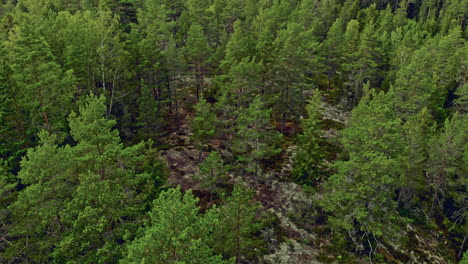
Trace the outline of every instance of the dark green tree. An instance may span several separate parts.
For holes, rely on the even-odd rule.
[[[260,96],[257,96],[249,106],[248,108],[243,108],[239,110],[238,116],[235,122],[235,134],[232,143],[231,149],[237,156],[237,160],[242,164],[247,165],[247,170],[256,174],[259,172],[259,162],[263,159],[276,155],[281,151],[276,145],[281,138],[281,134],[273,130],[270,120],[270,116],[271,110],[265,108]]]
[[[435,214],[435,210],[443,208],[443,203],[447,198],[451,197],[459,203],[460,208],[466,211],[468,201],[466,176],[468,172],[468,168],[466,162],[468,150],[468,138],[465,133],[468,129],[467,116],[457,113],[453,117],[446,120],[442,132],[433,136],[428,143],[429,147],[429,156],[427,164],[427,180],[432,192],[432,205],[429,215],[432,216]]]
[[[220,255],[215,255],[213,251],[207,244],[212,240],[210,236],[214,226],[218,224],[216,218],[205,219],[205,217],[199,214],[198,199],[194,197],[190,191],[182,194],[179,188],[166,191],[161,193],[158,199],[154,200],[151,212],[149,213],[151,220],[146,226],[140,230],[142,235],[127,245],[127,254],[125,258],[121,260],[121,263],[198,263],[202,264],[209,263],[215,264],[230,263],[234,262],[231,260],[223,260]]]
[[[218,185],[226,181],[227,177],[227,173],[228,167],[224,163],[223,159],[219,153],[213,150],[209,155],[199,166],[199,173],[198,177],[205,183],[203,184],[210,192],[210,204],[213,199],[213,195],[218,193],[219,189]]]
[[[37,131],[42,128],[52,131],[63,131],[66,126],[66,117],[71,109],[71,102],[75,88],[75,79],[72,71],[65,71],[55,62],[55,58],[52,54],[48,44],[43,37],[39,36],[31,25],[24,25],[24,27],[16,27],[15,31],[10,35],[10,40],[4,45],[7,50],[8,66],[11,70],[11,83],[13,90],[11,99],[18,103],[18,107],[27,113],[25,117],[29,122],[28,126],[33,128]]]
[[[323,166],[324,150],[321,146],[322,139],[321,122],[321,101],[320,94],[317,89],[313,97],[306,107],[307,114],[307,118],[302,119],[301,122],[303,133],[297,136],[297,141],[298,149],[294,161],[294,168],[292,174],[293,179],[302,183],[311,185],[317,180],[319,180],[323,170]]]
[[[428,190],[425,178],[426,167],[426,163],[428,159],[428,153],[429,149],[428,144],[428,138],[430,138],[434,135],[435,131],[434,121],[427,108],[425,108],[419,113],[410,117],[408,121],[403,125],[404,140],[405,146],[401,156],[402,167],[403,171],[401,177],[401,189],[399,190],[398,201],[406,208],[410,208],[418,203],[420,207],[419,201]]]
[[[195,89],[197,100],[202,95],[204,87],[204,79],[207,72],[207,61],[210,56],[211,48],[208,44],[208,40],[204,34],[203,27],[198,24],[192,24],[188,32],[187,39],[187,44],[185,52],[187,61],[195,78]]]
[[[245,187],[242,182],[235,185],[232,195],[226,199],[225,204],[218,208],[213,209],[206,214],[208,215],[213,214],[218,215],[219,219],[215,224],[213,236],[213,249],[217,252],[230,257],[234,257],[237,263],[242,263],[242,260],[251,258],[260,253],[261,247],[263,242],[254,235],[262,229],[262,220],[259,213],[260,205],[258,202],[254,202],[253,197],[253,192]]]
[[[393,241],[401,238],[403,219],[398,215],[395,191],[399,186],[398,176],[401,170],[398,161],[398,157],[402,150],[403,144],[401,134],[401,121],[394,116],[394,94],[390,92],[386,94],[373,92],[364,96],[359,105],[353,111],[351,120],[347,126],[342,132],[341,142],[349,156],[347,160],[335,162],[334,167],[338,173],[331,176],[324,186],[325,190],[321,202],[325,210],[332,214],[329,218],[330,226],[337,230],[346,230],[356,243],[365,243],[370,245],[369,251],[372,255],[379,240]]]
[[[199,147],[200,151],[202,151],[203,145],[207,140],[211,138],[216,134],[217,130],[217,120],[216,115],[213,110],[210,103],[209,103],[204,99],[200,99],[200,101],[195,105],[195,109],[196,113],[194,118],[191,123],[193,133],[192,138],[196,143]]]
[[[121,256],[123,247],[118,241],[124,238],[126,234],[131,230],[135,231],[138,226],[138,222],[143,218],[142,212],[154,196],[163,180],[164,174],[163,165],[157,160],[149,161],[161,165],[152,166],[155,171],[146,171],[142,170],[147,162],[145,147],[143,143],[138,144],[125,148],[120,141],[117,130],[111,130],[116,122],[105,118],[106,114],[105,97],[99,97],[91,96],[85,99],[79,114],[72,113],[69,118],[71,133],[77,144],[73,149],[75,160],[74,168],[77,172],[77,182],[74,186],[73,199],[68,202],[64,210],[60,213],[60,217],[67,228],[62,239],[53,253],[55,259],[59,262],[70,259],[82,263],[103,262],[116,262]]]

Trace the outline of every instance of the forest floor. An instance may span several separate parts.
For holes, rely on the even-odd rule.
[[[246,174],[239,176],[230,175],[226,186],[229,190],[240,177],[256,194],[256,200],[261,203],[264,211],[272,221],[271,225],[264,230],[261,235],[267,243],[268,252],[263,258],[262,263],[284,263],[307,264],[322,263],[316,261],[322,246],[329,246],[328,238],[322,239],[312,230],[318,226],[300,223],[305,216],[313,212],[314,208],[311,197],[303,187],[292,181],[290,177],[296,146],[289,143],[277,159],[268,161],[261,175]],[[189,124],[191,117],[190,112],[186,111],[180,115],[177,128],[166,137],[166,144],[171,147],[163,151],[162,155],[166,161],[170,169],[168,185],[173,186],[180,186],[185,190],[190,189],[200,198],[202,207],[209,206],[210,192],[200,184],[196,177],[198,166],[209,154],[213,150],[219,151],[223,156],[231,155],[224,147],[221,139],[211,139],[201,152],[190,139],[191,133]],[[336,123],[340,127],[344,126],[349,117],[350,113],[328,104],[324,106],[324,120],[329,124],[324,137],[331,138],[336,137],[337,128]],[[212,201],[216,204],[218,196]]]
[[[372,263],[366,260],[357,258],[352,254],[338,254],[343,252],[343,248],[337,248],[334,235],[326,226],[325,220],[320,218],[312,198],[315,194],[311,189],[293,182],[290,176],[293,164],[293,159],[297,147],[289,139],[287,145],[283,146],[283,152],[274,160],[268,161],[262,172],[257,175],[251,174],[235,175],[231,174],[226,184],[220,187],[225,190],[230,190],[236,181],[242,179],[256,194],[255,199],[261,203],[264,214],[268,217],[269,224],[261,233],[262,238],[266,243],[266,252],[257,263],[272,264],[304,264],[327,263]],[[165,137],[167,149],[163,150],[162,154],[170,169],[168,185],[173,186],[180,186],[184,190],[191,189],[200,200],[201,208],[207,208],[213,203],[220,203],[220,198],[215,195],[214,199],[208,189],[201,185],[196,176],[198,171],[198,165],[205,160],[211,151],[218,151],[223,156],[228,158],[232,156],[225,148],[223,140],[219,139],[213,139],[203,146],[202,152],[197,148],[195,143],[190,140],[191,136],[190,126],[191,112],[183,111],[180,116],[176,129]],[[404,249],[396,251],[389,250],[385,247],[380,248],[378,252],[383,262],[378,261],[374,263],[448,263],[437,253],[442,237],[434,233],[422,235],[424,229],[411,233],[413,251],[407,253],[412,261],[405,256],[399,256]],[[350,117],[350,112],[328,103],[323,103],[323,112],[324,136],[333,152],[326,160],[331,163],[339,151],[337,140],[338,130],[345,126]],[[402,262],[397,258],[409,260]]]

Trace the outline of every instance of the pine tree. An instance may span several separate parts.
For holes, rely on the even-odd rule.
[[[467,116],[455,113],[453,117],[445,121],[442,133],[433,136],[428,143],[429,147],[429,156],[427,164],[427,180],[432,192],[432,206],[429,215],[433,216],[436,210],[442,207],[445,200],[451,197],[459,203],[458,206],[466,211],[468,198],[467,195],[467,187],[466,176],[468,172],[468,168],[466,163],[467,155],[468,138],[465,133],[468,128]],[[466,214],[465,211],[462,215]]]
[[[320,144],[322,142],[321,121],[321,112],[320,93],[316,90],[313,98],[308,104],[306,108],[307,114],[307,118],[303,119],[301,123],[302,127],[303,133],[297,137],[298,150],[294,160],[294,168],[292,174],[293,179],[299,182],[310,185],[320,178],[321,173],[323,169],[323,165],[324,151]]]
[[[451,31],[449,35],[442,37],[437,37],[428,42],[425,46],[415,52],[410,62],[405,63],[403,67],[398,71],[394,89],[398,100],[397,109],[402,117],[410,116],[419,112],[425,107],[429,109],[437,121],[444,120],[447,115],[447,111],[443,108],[448,92],[453,90],[458,78],[458,70],[461,64],[461,58],[458,54],[464,50],[463,46],[464,40],[460,39],[460,28]]]
[[[185,51],[186,55],[186,59],[191,68],[191,72],[192,71],[195,78],[195,89],[197,100],[202,95],[204,86],[204,78],[207,71],[207,61],[209,57],[211,52],[211,48],[208,44],[208,41],[203,31],[203,27],[198,24],[192,24],[188,32],[187,37],[187,43]]]
[[[260,98],[258,95],[249,106],[248,108],[244,108],[239,111],[235,126],[235,134],[232,143],[231,149],[237,156],[238,161],[247,165],[247,170],[256,174],[259,172],[259,163],[262,159],[277,155],[281,150],[275,146],[281,137],[279,133],[273,130],[270,123],[270,116],[271,110],[266,110]]]
[[[213,209],[206,214],[217,214],[219,218],[215,225],[214,229],[213,249],[217,252],[230,257],[235,257],[237,263],[242,263],[242,260],[252,257],[259,253],[262,241],[256,238],[255,234],[261,229],[262,223],[258,213],[260,206],[258,203],[253,201],[253,192],[245,187],[241,182],[235,185],[232,195],[226,199],[225,203],[222,207]]]
[[[196,115],[192,121],[191,125],[193,133],[192,138],[198,145],[201,152],[204,143],[215,135],[217,131],[216,126],[217,128],[217,119],[215,114],[212,109],[211,105],[204,99],[200,99],[200,100],[195,106]]]
[[[325,58],[325,62],[327,67],[328,85],[328,89],[340,87],[342,82],[341,70],[343,61],[344,51],[344,25],[343,21],[338,17],[333,23],[329,30],[328,29],[327,37],[322,43],[322,53]]]
[[[424,174],[425,174],[425,168],[428,157],[428,153],[429,149],[428,144],[428,138],[431,138],[435,132],[434,121],[426,107],[419,113],[410,117],[408,121],[403,125],[405,147],[401,157],[403,171],[401,181],[402,185],[399,194],[398,201],[406,208],[419,203],[418,199],[422,198],[422,195],[427,191],[427,187]]]
[[[251,59],[246,57],[237,62],[232,64],[228,76],[229,81],[221,87],[223,92],[228,98],[231,105],[237,109],[248,106],[257,95],[261,94],[264,89],[262,77],[265,70],[261,63],[256,63]]]
[[[163,133],[163,129],[167,123],[165,118],[166,114],[164,110],[163,103],[156,98],[157,91],[154,90],[144,83],[143,82],[141,89],[141,96],[137,99],[138,105],[139,114],[137,118],[138,134],[140,139],[153,139],[158,137]]]
[[[142,8],[137,11],[138,25],[135,26],[135,30],[131,32],[136,43],[138,55],[136,63],[140,67],[137,74],[141,77],[140,91],[142,99],[140,101],[140,108],[145,107],[158,108],[148,112],[151,117],[147,118],[146,111],[140,111],[140,119],[147,119],[148,127],[142,126],[142,130],[154,129],[156,127],[160,127],[164,124],[159,119],[163,118],[164,114],[170,110],[176,99],[174,96],[176,87],[172,85],[174,76],[170,68],[178,65],[169,65],[169,51],[171,47],[172,32],[175,30],[176,22],[169,20],[172,13],[165,4],[163,0],[144,1]]]
[[[207,187],[210,192],[210,204],[213,199],[213,195],[217,193],[218,189],[218,184],[222,183],[226,180],[227,176],[227,171],[228,167],[224,163],[223,159],[219,153],[213,150],[209,155],[199,166],[199,175],[200,179],[204,182],[204,186]]]
[[[52,54],[48,44],[43,37],[38,36],[30,24],[23,27],[16,27],[15,32],[10,35],[10,39],[5,45],[8,51],[7,55],[8,61],[8,65],[11,70],[11,78],[13,89],[13,95],[20,108],[27,112],[28,118],[31,126],[37,131],[42,128],[52,131],[63,131],[66,126],[66,122],[65,118],[69,113],[75,87],[75,79],[72,71],[65,71],[55,62],[55,58]]]
[[[229,263],[233,263],[233,260],[222,260],[221,256],[214,254],[212,249],[207,244],[210,240],[209,235],[214,230],[212,226],[218,224],[215,222],[207,221],[199,214],[198,199],[194,197],[190,191],[182,194],[179,188],[166,191],[161,193],[158,199],[154,200],[152,209],[150,213],[151,222],[145,227],[141,229],[141,236],[128,244],[127,249],[128,253],[121,263],[197,263],[201,264],[210,263],[216,264]]]
[[[122,240],[126,232],[135,231],[149,200],[153,198],[164,179],[165,172],[163,163],[156,158],[146,156],[145,145],[141,143],[124,149],[116,130],[112,130],[115,121],[105,119],[106,111],[105,98],[91,96],[85,98],[79,115],[72,113],[69,118],[70,133],[77,144],[73,146],[58,147],[57,137],[44,131],[39,135],[41,140],[38,147],[28,150],[27,156],[23,159],[18,177],[25,188],[18,193],[18,199],[9,206],[14,220],[9,228],[10,234],[19,237],[6,250],[6,256],[13,257],[24,248],[21,259],[40,263],[52,261],[59,262],[73,261],[82,263],[115,262],[120,258],[122,246],[118,241]]]
[[[357,107],[353,110],[352,117],[348,125],[342,132],[341,141],[350,158],[344,161],[339,161],[334,164],[337,173],[331,176],[324,186],[325,190],[321,202],[325,210],[332,214],[329,219],[330,226],[337,230],[344,230],[348,231],[352,239],[360,243],[360,239],[365,239],[375,246],[374,237],[389,241],[398,240],[401,236],[403,220],[396,211],[397,205],[394,195],[400,184],[397,179],[400,172],[398,157],[402,149],[400,121],[394,115],[393,94],[373,93],[364,97]],[[369,252],[373,252],[372,247]]]
[[[273,82],[273,87],[267,90],[266,95],[273,97],[273,115],[275,119],[281,122],[281,129],[283,133],[287,121],[298,121],[298,117],[303,113],[304,105],[304,92],[313,86],[310,80],[310,76],[315,72],[321,71],[318,61],[317,55],[313,54],[317,50],[318,44],[311,40],[310,32],[305,31],[305,29],[302,25],[295,23],[288,23],[287,28],[278,32],[278,35],[274,43],[276,50],[276,59],[268,74]]]
[[[26,188],[19,192],[17,200],[9,206],[13,220],[9,229],[9,235],[17,237],[6,249],[5,257],[11,259],[18,258],[24,261],[42,263],[50,261],[50,253],[57,242],[61,239],[64,226],[60,217],[60,212],[65,208],[66,204],[72,197],[73,189],[78,179],[71,166],[72,160],[70,148],[59,148],[56,143],[57,137],[50,134],[43,130],[39,135],[39,146],[29,149],[26,156],[21,162],[21,169],[17,177]]]
[[[244,21],[239,20],[234,23],[234,32],[230,36],[229,40],[226,45],[226,52],[225,59],[221,65],[222,69],[226,72],[229,72],[230,66],[235,65],[244,59],[251,58],[251,59],[255,57],[256,52],[251,32]]]
[[[55,259],[60,262],[66,259],[72,259],[78,262],[116,262],[120,257],[123,246],[117,242],[123,238],[128,230],[136,230],[138,221],[142,218],[141,212],[145,209],[149,202],[149,198],[153,197],[162,180],[160,171],[145,172],[141,170],[146,161],[145,154],[145,145],[141,143],[125,148],[120,141],[117,130],[111,130],[116,121],[105,119],[106,112],[105,97],[90,96],[84,100],[79,115],[72,113],[69,118],[71,133],[77,144],[73,149],[75,160],[74,168],[78,173],[78,181],[71,200],[60,214],[61,219],[68,228],[53,254]],[[156,164],[161,162],[155,159]]]

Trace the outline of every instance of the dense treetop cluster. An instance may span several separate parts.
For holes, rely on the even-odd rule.
[[[0,0],[0,263],[259,263],[272,247],[266,235],[276,225],[248,183],[279,171],[308,191],[314,205],[313,212],[300,220],[325,227],[338,251],[335,256],[353,255],[357,259],[392,263],[409,262],[412,256],[404,253],[418,229],[442,233],[447,262],[461,261],[468,246],[468,57],[467,32],[468,1],[460,0]],[[171,170],[163,156],[164,150],[176,148],[168,136],[187,127],[192,146],[199,151],[195,178],[199,189],[207,190],[208,198],[198,197],[197,193],[171,184]],[[346,124],[335,124],[324,118],[327,104],[352,113]],[[292,147],[295,151],[291,158],[294,162],[291,171],[282,170],[286,150]]]

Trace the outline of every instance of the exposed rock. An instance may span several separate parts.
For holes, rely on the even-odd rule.
[[[288,240],[290,241],[281,243],[277,250],[272,254],[264,256],[263,263],[276,264],[321,264],[315,260],[315,256],[316,256],[318,252],[309,246],[305,246],[301,244],[294,240]]]
[[[323,101],[322,105],[322,109],[323,119],[327,120],[331,120],[338,123],[345,124],[348,122],[351,116],[351,112],[349,110],[343,109],[338,106],[329,104]]]

